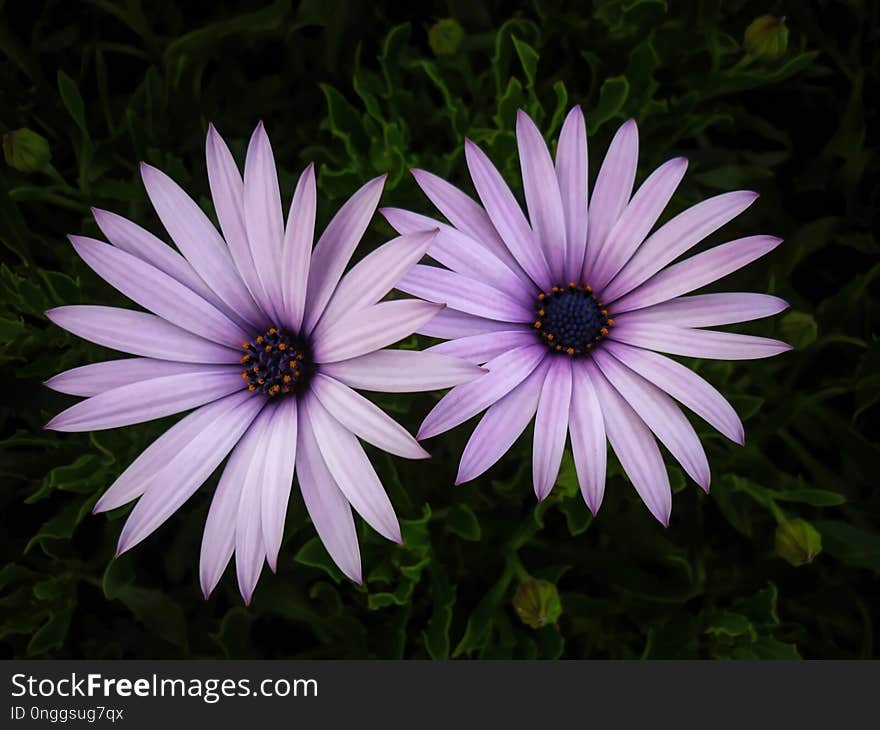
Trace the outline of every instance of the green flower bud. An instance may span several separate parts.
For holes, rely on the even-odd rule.
[[[546,580],[528,579],[519,585],[513,599],[513,605],[520,619],[531,628],[538,629],[550,624],[555,624],[562,612],[561,602],[556,586]]]
[[[765,15],[752,22],[745,31],[744,42],[744,47],[748,57],[769,61],[777,60],[785,54],[787,48],[788,34],[788,29],[785,24],[785,17],[778,17],[770,15]]]
[[[433,52],[438,56],[442,56],[455,54],[459,50],[464,39],[464,31],[460,24],[454,19],[448,18],[439,21],[429,30],[429,44]]]
[[[9,166],[21,172],[29,173],[43,171],[49,166],[51,155],[47,140],[37,133],[25,128],[4,134],[2,143],[5,160]]]
[[[813,558],[821,552],[822,548],[821,534],[809,523],[801,519],[794,519],[781,522],[777,528],[775,536],[775,546],[776,554],[795,567],[812,562]]]

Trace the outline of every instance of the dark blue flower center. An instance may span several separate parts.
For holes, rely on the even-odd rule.
[[[582,286],[571,282],[566,286],[554,286],[550,292],[543,292],[538,295],[534,327],[541,340],[552,350],[573,357],[585,356],[608,332],[613,323],[608,311],[593,293],[589,285]]]
[[[275,327],[269,327],[264,334],[256,336],[253,340],[242,345],[246,352],[240,361],[246,368],[241,374],[251,392],[259,392],[270,397],[282,396],[298,392],[303,388],[311,374],[312,369],[307,345],[302,339]]]

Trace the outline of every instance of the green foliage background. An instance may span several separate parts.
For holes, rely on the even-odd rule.
[[[144,0],[0,2],[0,131],[33,130],[48,146],[18,134],[3,139],[8,162],[0,167],[0,341],[2,345],[0,655],[24,657],[762,657],[876,657],[880,558],[878,294],[877,4],[866,2],[784,2],[627,0],[500,2],[363,3],[352,0],[282,0],[272,3],[155,3]],[[430,169],[469,189],[461,147],[466,135],[483,145],[513,184],[519,184],[513,129],[516,108],[525,107],[554,141],[565,111],[575,102],[588,114],[592,175],[617,124],[634,115],[642,136],[639,180],[670,155],[685,154],[692,164],[669,214],[719,190],[754,188],[762,199],[711,242],[762,232],[782,235],[787,242],[766,260],[728,279],[723,288],[775,292],[792,302],[791,312],[747,330],[786,339],[798,349],[768,362],[690,363],[728,395],[746,421],[747,445],[739,449],[697,422],[713,467],[712,493],[707,497],[668,461],[676,491],[671,527],[664,529],[650,516],[613,462],[604,507],[594,521],[582,503],[568,456],[554,494],[537,508],[531,486],[528,435],[486,476],[460,488],[451,485],[470,424],[428,444],[434,461],[417,463],[371,454],[404,523],[405,546],[396,548],[360,525],[366,584],[362,589],[340,578],[316,539],[298,496],[292,499],[278,576],[264,574],[251,608],[243,608],[230,570],[209,603],[198,593],[197,552],[214,480],[142,546],[117,561],[112,556],[126,510],[94,518],[88,511],[108,484],[170,421],[84,435],[45,433],[43,423],[73,400],[46,390],[40,381],[66,368],[112,356],[49,325],[42,311],[61,303],[125,303],[78,260],[64,238],[69,233],[98,234],[88,206],[108,207],[161,232],[137,176],[137,162],[145,159],[172,174],[209,209],[203,151],[208,121],[218,125],[240,160],[256,120],[265,120],[280,163],[285,197],[307,160],[319,163],[322,223],[367,177],[391,172],[383,203],[432,212],[407,172],[412,165]],[[746,26],[763,14],[787,15],[788,47],[779,59],[747,57],[742,45]],[[378,399],[413,432],[438,395],[427,394]],[[391,230],[377,217],[359,253],[389,238]],[[517,587],[531,576],[547,583]]]

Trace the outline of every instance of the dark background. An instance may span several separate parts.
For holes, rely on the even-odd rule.
[[[0,165],[0,356],[3,368],[0,409],[0,655],[19,657],[652,657],[876,657],[880,559],[878,278],[877,173],[878,4],[869,2],[664,2],[657,0],[504,3],[488,2],[365,3],[341,0],[266,3],[22,2],[0,2],[0,123],[7,163]],[[368,177],[391,172],[383,203],[432,212],[406,171],[425,166],[470,190],[461,153],[464,135],[484,146],[512,184],[519,185],[513,129],[516,108],[528,109],[552,141],[566,109],[579,102],[588,116],[592,176],[615,128],[630,115],[640,122],[640,180],[662,160],[684,153],[692,164],[668,214],[724,189],[755,189],[761,200],[710,242],[766,232],[787,239],[771,256],[726,280],[724,289],[775,292],[793,303],[790,312],[744,330],[784,338],[797,350],[772,360],[740,363],[690,362],[732,401],[746,422],[746,446],[737,448],[696,420],[713,468],[712,493],[707,497],[668,460],[676,493],[671,525],[665,530],[650,516],[612,459],[603,509],[594,521],[581,502],[568,455],[553,495],[537,509],[531,486],[528,434],[485,476],[461,488],[451,486],[470,425],[427,443],[434,461],[413,463],[373,452],[373,460],[404,523],[405,546],[394,546],[360,525],[366,583],[362,589],[341,578],[317,540],[298,497],[292,498],[278,575],[264,574],[251,607],[243,608],[230,570],[208,603],[198,590],[198,548],[213,480],[150,539],[120,560],[111,560],[126,509],[97,518],[88,512],[104,488],[172,420],[87,435],[43,432],[44,421],[74,400],[43,389],[40,381],[64,369],[113,355],[51,327],[41,312],[58,304],[125,302],[72,255],[65,234],[98,235],[88,207],[106,207],[161,232],[136,173],[140,159],[159,165],[208,207],[203,141],[209,120],[219,126],[239,160],[256,121],[265,120],[280,164],[284,198],[308,160],[318,162],[321,223]],[[767,13],[787,17],[788,45],[779,56],[747,54],[742,42],[748,24]],[[378,398],[412,432],[438,394]],[[392,234],[378,216],[359,251],[361,255]]]

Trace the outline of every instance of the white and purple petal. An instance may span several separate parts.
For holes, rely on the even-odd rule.
[[[522,327],[518,329],[474,335],[446,341],[427,349],[426,352],[438,353],[466,360],[480,365],[510,350],[535,343],[534,329]]]
[[[510,252],[524,271],[539,288],[547,292],[552,285],[552,276],[546,260],[539,245],[536,245],[535,236],[516,199],[499,172],[482,150],[471,141],[466,139],[465,144],[466,161],[475,187],[489,217]]]
[[[462,454],[455,483],[458,485],[474,479],[482,474],[497,462],[509,449],[526,428],[536,413],[549,361],[547,357],[526,378],[505,395],[488,408],[473,432]]]
[[[574,106],[568,114],[563,124],[557,146],[555,168],[564,211],[567,243],[563,280],[576,279],[582,268],[586,251],[588,231],[588,152],[585,119],[582,111],[579,106]]]
[[[398,281],[396,288],[405,293],[480,317],[508,322],[531,322],[535,320],[534,305],[532,301],[518,299],[485,283],[480,283],[447,269],[419,264],[411,268],[406,275]]]
[[[104,361],[70,369],[52,377],[43,384],[58,392],[76,396],[89,397],[122,386],[154,378],[187,373],[214,372],[218,370],[217,366],[195,363],[178,362],[148,358],[129,358],[125,359]],[[238,374],[241,368],[230,364],[229,371]]]
[[[239,371],[231,371],[228,367],[216,370],[170,375],[124,385],[101,393],[79,402],[52,418],[46,425],[46,429],[69,432],[80,432],[113,428],[144,422],[195,408],[242,389],[242,380]]]
[[[350,505],[329,470],[313,433],[306,408],[299,408],[299,421],[296,471],[303,501],[321,540],[331,557],[344,574],[356,583],[362,583],[361,561],[356,530]]]
[[[540,502],[550,493],[558,475],[569,425],[569,414],[572,390],[571,362],[568,358],[556,356],[550,363],[543,385],[535,421],[533,453],[533,485],[536,496]]]
[[[453,428],[471,418],[503,397],[527,377],[547,355],[547,350],[543,345],[536,343],[509,351],[486,363],[486,368],[489,372],[478,379],[455,387],[441,399],[424,420],[420,428],[417,438],[422,439],[428,438]]]
[[[370,526],[387,539],[401,544],[400,527],[392,506],[382,485],[363,449],[354,435],[326,410],[314,396],[308,395],[301,401],[301,406],[307,409],[310,425],[325,463],[339,488],[352,506]]]
[[[631,291],[718,229],[748,208],[758,197],[757,193],[746,191],[736,191],[719,195],[696,204],[674,217],[655,232],[643,243],[618,274],[602,292],[605,301],[614,301]]]
[[[485,210],[469,196],[443,179],[424,170],[413,169],[412,173],[418,185],[436,207],[450,222],[453,226],[493,253],[515,273],[527,279],[524,272],[508,249]]]
[[[342,382],[350,387],[368,391],[391,392],[419,392],[453,387],[473,380],[485,374],[484,370],[476,365],[461,359],[427,351],[383,349],[351,359],[321,365],[321,372]]]
[[[743,267],[773,250],[783,241],[779,237],[758,235],[739,239],[718,246],[664,269],[633,291],[609,305],[616,317],[621,313],[657,304],[690,292],[715,281]]]
[[[717,293],[677,297],[661,303],[629,312],[620,317],[621,321],[666,324],[671,322],[680,327],[713,327],[750,321],[776,315],[789,307],[789,303],[778,297],[757,293],[736,292],[738,293]]]
[[[265,316],[257,305],[238,273],[226,244],[200,207],[166,174],[145,163],[141,163],[141,176],[150,199],[164,227],[184,256],[207,285],[234,311],[253,325],[261,325]]]
[[[264,405],[264,400],[245,392],[240,397],[241,401],[215,418],[211,426],[202,430],[160,468],[156,470],[143,495],[130,514],[120,535],[117,548],[117,555],[127,551],[151,534],[181,506],[205,481],[223,460],[249,427]]]
[[[578,362],[572,368],[572,390],[569,417],[569,431],[574,463],[582,495],[588,507],[594,515],[598,514],[604,495],[607,457],[606,436],[601,407],[594,387],[585,367]]]
[[[613,228],[630,199],[635,178],[638,155],[638,132],[636,122],[630,118],[617,130],[604,159],[597,177],[590,204],[590,217],[586,252],[582,276],[589,281],[596,265],[599,252],[606,238]]]
[[[182,329],[153,314],[112,307],[93,305],[71,305],[50,309],[45,313],[48,319],[60,327],[86,340],[121,352],[153,358],[191,363],[226,364],[239,363],[241,355],[240,351],[206,340]]]
[[[647,426],[592,362],[588,361],[585,366],[595,390],[602,412],[605,431],[612,448],[625,472],[652,515],[664,525],[668,526],[672,503],[671,489],[666,468],[654,438]]]
[[[616,322],[609,335],[614,340],[646,349],[687,357],[728,360],[743,360],[760,359],[777,355],[792,349],[790,345],[775,339],[720,331],[695,329],[650,323],[624,322]]]
[[[70,240],[78,255],[102,278],[127,297],[164,319],[197,335],[225,345],[234,345],[248,339],[247,333],[204,299],[171,277],[143,261],[108,244],[96,240],[78,236],[69,236]]]
[[[376,351],[407,337],[435,316],[444,305],[418,300],[394,300],[379,303],[353,312],[331,323],[323,323],[316,328],[311,344],[314,361],[321,364],[346,360]]]
[[[311,391],[324,407],[330,413],[347,429],[363,440],[387,452],[409,459],[424,459],[430,456],[407,431],[376,405],[339,381],[321,373],[316,373],[310,387]]]
[[[387,175],[383,175],[368,182],[346,201],[330,222],[319,239],[313,251],[309,270],[304,329],[309,334],[318,322],[340,279],[356,247],[366,230],[378,205]]]
[[[553,278],[558,283],[566,280],[567,249],[565,217],[559,185],[551,157],[541,133],[531,118],[522,110],[517,110],[516,131],[523,185],[530,222],[538,243],[541,247]]]
[[[330,300],[321,319],[321,323],[329,325],[352,312],[375,304],[399,283],[401,279],[425,254],[436,238],[436,231],[424,230],[408,235],[402,235],[384,244],[363,259],[343,277]]]
[[[710,488],[710,471],[707,457],[696,433],[682,412],[665,392],[624,365],[614,357],[598,349],[594,354],[594,361],[602,373],[688,473],[706,492]]]

